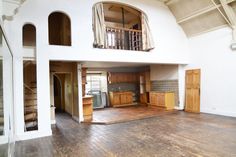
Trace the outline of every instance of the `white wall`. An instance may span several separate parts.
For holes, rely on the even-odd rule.
[[[128,51],[112,50],[94,49],[92,46],[93,41],[92,22],[92,6],[100,0],[77,0],[73,1],[63,0],[27,0],[22,6],[19,11],[14,17],[13,21],[5,21],[5,28],[14,53],[14,70],[15,104],[16,136],[19,140],[27,139],[51,135],[50,116],[50,97],[49,64],[49,60],[94,61],[126,62],[145,63],[183,64],[191,62],[188,67],[177,66],[177,73],[175,72],[170,75],[165,75],[169,78],[176,78],[178,75],[181,81],[180,88],[181,101],[183,105],[184,91],[184,70],[195,68],[202,68],[201,99],[201,111],[204,112],[236,116],[236,96],[234,95],[236,87],[236,75],[234,74],[236,70],[236,54],[229,49],[231,38],[231,31],[228,29],[223,29],[209,33],[190,39],[190,48],[189,50],[188,40],[182,30],[178,25],[174,17],[166,6],[160,2],[155,0],[112,0],[110,1],[122,2],[136,7],[145,12],[148,16],[155,43],[155,49],[147,53]],[[37,80],[39,131],[24,133],[23,93],[23,53],[27,57],[22,46],[22,26],[26,23],[33,23],[37,29],[37,46],[36,50],[37,66]],[[48,15],[55,10],[66,12],[70,16],[72,27],[72,47],[62,46],[48,46]],[[162,76],[151,76],[151,80],[167,78]],[[188,52],[190,55],[191,60],[189,60]]]
[[[190,39],[191,57],[191,64],[184,69],[190,69],[201,68],[201,112],[225,115],[228,116],[236,116],[236,62],[236,51],[232,51],[230,48],[232,37],[232,31],[228,28],[225,28],[196,37]]]
[[[35,24],[37,29],[37,34],[42,34],[41,44],[43,45],[42,50],[51,59],[56,60],[60,59],[67,60],[90,61],[107,61],[130,62],[159,63],[188,63],[188,41],[181,28],[177,24],[175,19],[167,7],[161,2],[154,0],[145,1],[141,0],[112,0],[110,1],[122,2],[133,6],[143,11],[147,14],[154,39],[156,48],[151,53],[139,53],[131,51],[126,51],[125,55],[120,55],[122,52],[115,50],[108,50],[94,49],[92,45],[93,43],[92,20],[92,6],[100,0],[92,0],[84,2],[84,0],[71,1],[61,0],[26,0],[20,8],[18,15],[14,16],[14,20],[6,25],[7,27],[11,24],[13,30],[18,32],[16,36],[21,35],[21,30],[24,23],[29,22]],[[48,15],[52,12],[58,10],[66,13],[71,17],[72,31],[72,47],[60,46],[48,46]],[[8,35],[13,37],[13,33]],[[38,28],[41,27],[42,31]],[[32,13],[32,7],[34,11]],[[19,39],[20,43],[21,39]]]
[[[151,65],[150,68],[150,77],[151,81],[164,80],[178,80],[179,74],[178,76],[178,72],[179,66],[177,65]]]
[[[93,43],[92,20],[92,6],[100,0],[88,0],[90,1],[78,0],[71,1],[65,0],[26,0],[20,8],[18,13],[14,17],[13,21],[5,21],[5,27],[14,55],[15,60],[14,65],[15,77],[14,81],[15,91],[15,102],[17,102],[17,106],[15,106],[16,132],[16,136],[18,140],[28,139],[38,137],[51,135],[50,106],[50,91],[49,68],[49,60],[87,61],[100,61],[104,62],[108,61],[112,62],[161,63],[183,64],[189,62],[188,51],[189,51],[188,40],[182,30],[178,25],[174,17],[166,6],[161,2],[154,0],[145,1],[141,0],[112,0],[110,1],[122,2],[138,8],[146,13],[149,19],[150,25],[154,39],[156,48],[150,52],[140,52],[113,50],[94,49],[92,45]],[[25,51],[22,45],[22,26],[26,23],[31,23],[35,25],[37,30],[36,45],[37,73],[38,115],[39,131],[24,133],[23,92],[23,57],[30,57],[34,56]],[[72,47],[62,46],[54,46],[48,45],[48,15],[55,11],[60,11],[64,12],[70,16],[72,28]]]
[[[1,16],[0,21],[2,21],[2,17],[3,13],[2,15],[3,11],[3,0],[0,0],[0,18]]]

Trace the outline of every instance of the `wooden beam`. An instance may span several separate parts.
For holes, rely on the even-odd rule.
[[[232,26],[236,26],[236,15],[232,7],[228,4],[227,0],[220,0],[220,1],[225,12]]]
[[[166,2],[165,3],[167,6],[178,2],[180,0],[169,0]]]
[[[229,4],[236,1],[236,0],[227,0],[227,4]]]
[[[218,8],[222,6],[223,5],[219,4],[217,5],[211,5],[199,10],[192,13],[193,14],[188,15],[185,17],[179,20],[177,20],[178,25],[179,24],[187,21],[193,18],[195,18],[199,16],[209,12]]]
[[[224,0],[220,0],[221,3],[226,14],[228,18],[230,23],[233,30],[233,42],[236,42],[236,14],[233,9],[228,3],[230,1]]]
[[[227,17],[226,17],[222,11],[218,8],[217,9],[224,19],[228,24],[230,27],[231,25],[231,24]],[[217,5],[214,0],[211,0],[212,4],[213,3],[216,7]]]

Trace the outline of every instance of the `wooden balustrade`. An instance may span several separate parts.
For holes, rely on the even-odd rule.
[[[107,42],[105,46],[105,48],[112,49],[129,50],[140,51],[144,50],[142,48],[142,32],[141,30],[137,30],[124,28],[110,27],[106,27],[106,36]]]

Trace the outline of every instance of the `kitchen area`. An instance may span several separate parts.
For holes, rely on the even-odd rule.
[[[96,71],[93,69],[86,69],[86,80],[84,88],[85,94],[86,96],[90,95],[92,98],[93,104],[90,108],[90,122],[98,123],[102,121],[108,121],[114,119],[111,121],[116,121],[114,117],[116,114],[118,119],[122,119],[122,116],[121,112],[126,113],[123,117],[128,117],[129,113],[132,112],[133,117],[126,119],[134,119],[134,117],[141,118],[147,116],[159,114],[160,112],[173,111],[178,103],[178,80],[163,80],[153,80],[153,71],[151,72],[151,66],[144,66],[146,67],[132,68],[127,69],[123,68],[101,69],[100,70],[96,69]],[[91,82],[91,77],[95,77],[93,79]]]

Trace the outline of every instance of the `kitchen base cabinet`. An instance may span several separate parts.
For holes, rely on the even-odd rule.
[[[174,109],[175,103],[175,96],[174,92],[150,92],[150,105],[160,107],[162,107],[168,110],[170,110]]]
[[[83,111],[84,121],[91,121],[93,117],[93,97],[91,96],[84,96],[83,99]]]
[[[110,98],[110,102],[112,107],[128,106],[132,104],[133,102],[133,92],[110,92],[109,94]]]
[[[143,93],[145,94],[140,94],[140,102],[141,104],[145,104],[145,106],[148,102],[147,95],[147,93]]]

